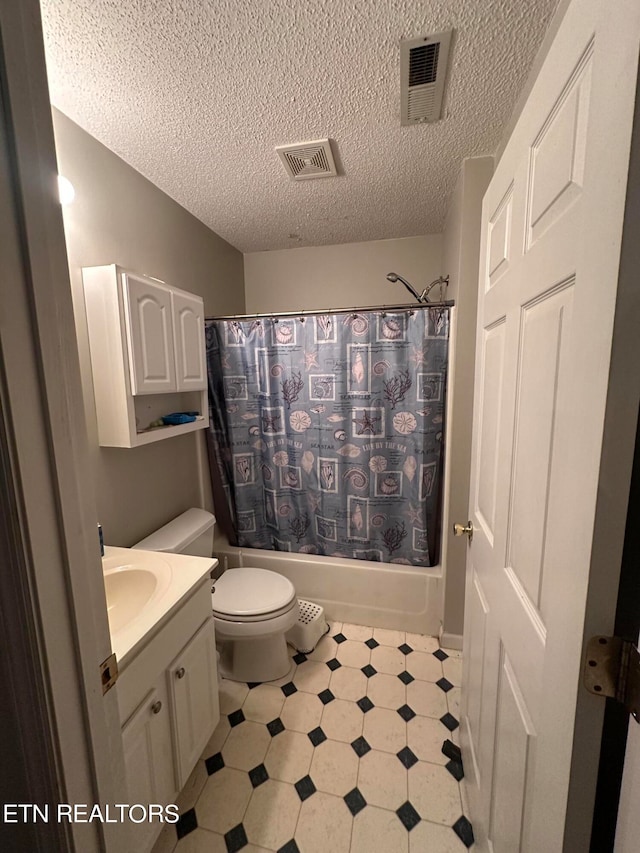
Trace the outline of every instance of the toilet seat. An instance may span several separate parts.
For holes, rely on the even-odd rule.
[[[297,602],[295,588],[289,580],[278,573],[267,570],[249,567],[226,570],[215,583],[212,590],[212,611],[217,619],[228,622],[257,622],[276,618],[289,612]]]

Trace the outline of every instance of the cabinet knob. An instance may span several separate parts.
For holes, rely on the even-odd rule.
[[[153,713],[153,714],[157,714],[161,711],[162,707],[162,701],[158,700],[152,704],[151,709]]]
[[[186,671],[184,667],[180,667],[176,672],[176,675],[178,679],[182,679],[185,675]]]

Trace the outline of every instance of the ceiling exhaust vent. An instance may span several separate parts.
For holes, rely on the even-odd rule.
[[[401,41],[401,125],[405,126],[420,123],[439,121],[441,115],[442,105],[452,31]]]
[[[338,176],[329,138],[310,142],[279,146],[275,149],[280,157],[287,172],[293,180],[302,180]]]

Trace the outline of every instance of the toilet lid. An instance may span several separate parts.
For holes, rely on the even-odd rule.
[[[230,569],[224,572],[220,579],[215,582],[212,593],[212,608],[215,613],[238,618],[269,614],[287,607],[295,598],[295,588],[287,578],[275,572],[262,569],[245,567]]]

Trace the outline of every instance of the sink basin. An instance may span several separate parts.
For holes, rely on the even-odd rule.
[[[158,586],[158,578],[153,572],[146,569],[132,568],[127,568],[106,574],[104,578],[107,604],[109,626],[111,633],[118,632],[132,621],[150,601]]]
[[[119,554],[112,553],[115,549],[106,548],[106,555],[103,559],[103,569],[109,627],[112,637],[130,628],[158,604],[171,585],[172,575],[171,567],[162,555],[152,552],[118,549]]]
[[[109,627],[112,649],[116,653],[119,664],[124,667],[138,649],[153,636],[170,616],[171,612],[202,583],[207,582],[211,569],[217,564],[213,559],[109,546],[105,546],[105,554],[102,561]]]

